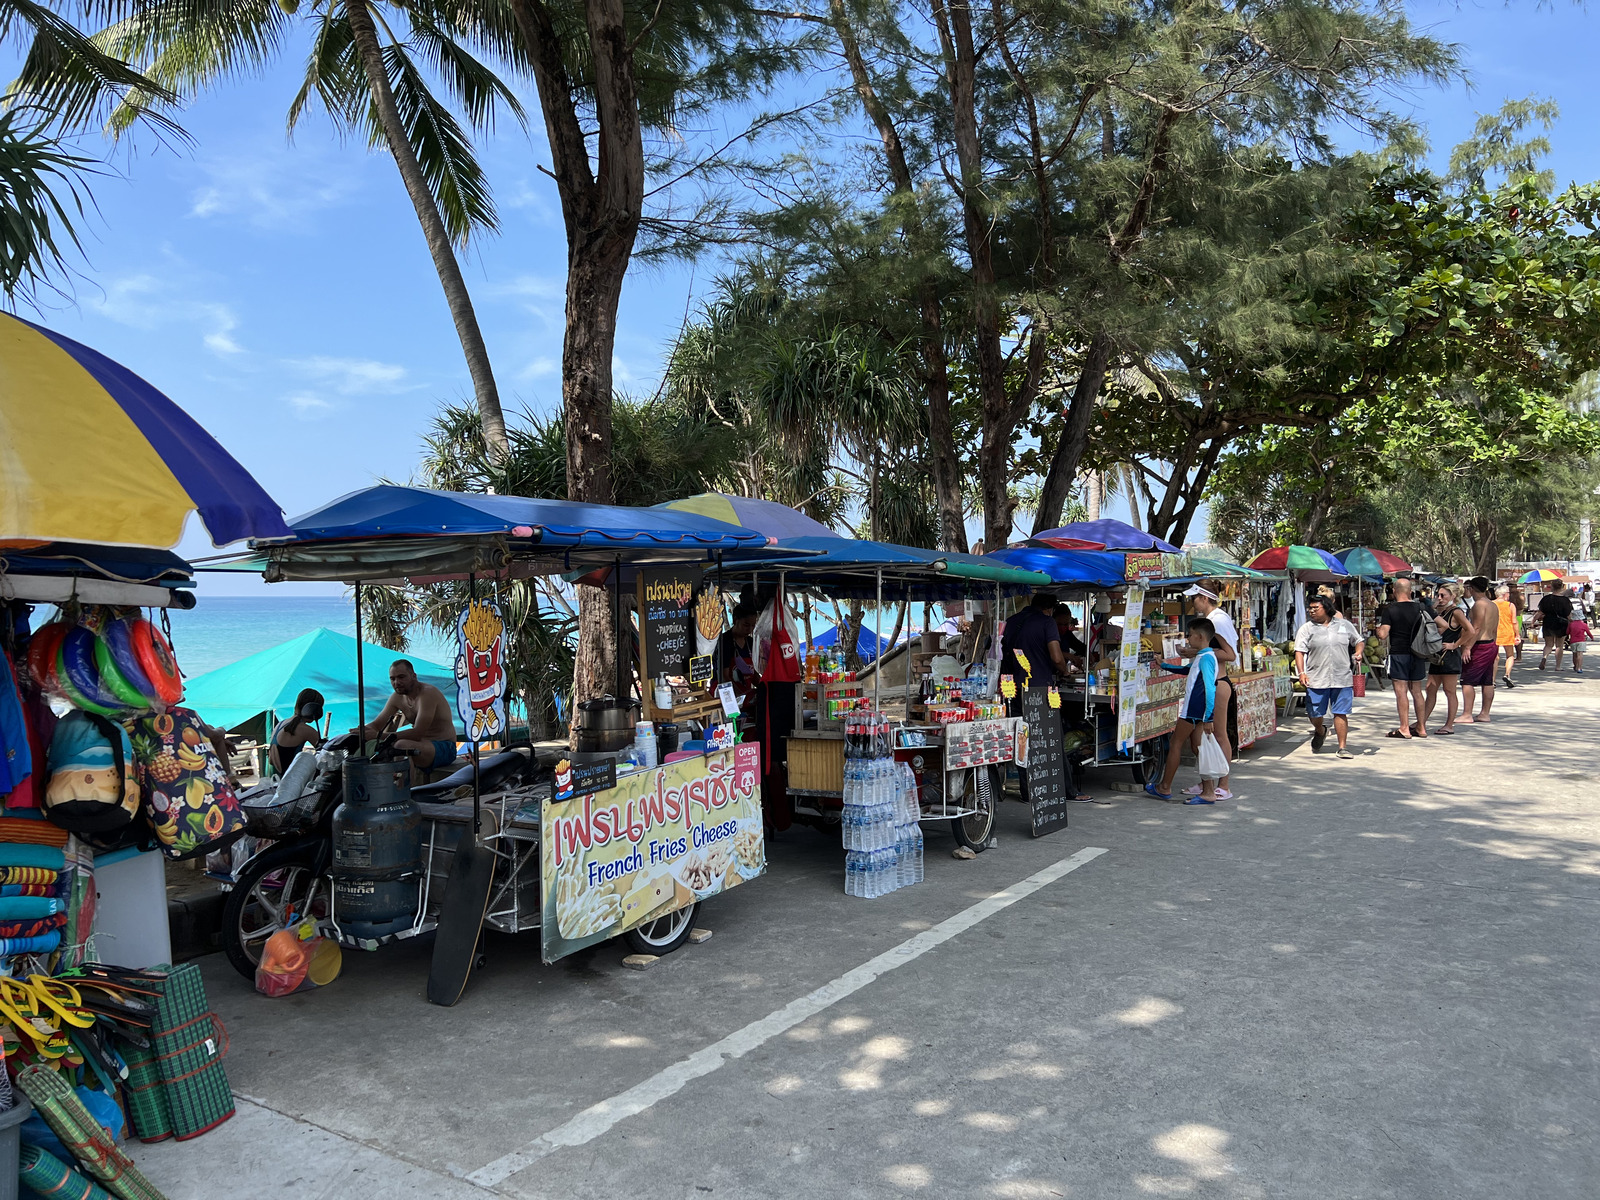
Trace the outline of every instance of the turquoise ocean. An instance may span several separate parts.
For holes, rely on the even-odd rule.
[[[169,609],[174,649],[182,670],[190,679],[323,627],[355,636],[354,600],[347,596],[309,597],[237,597],[200,595],[194,610]],[[438,664],[449,664],[455,655],[452,646],[431,633],[411,639],[406,652]]]

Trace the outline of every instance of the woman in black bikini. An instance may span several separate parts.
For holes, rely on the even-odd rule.
[[[1453,585],[1441,584],[1434,592],[1435,625],[1439,628],[1446,652],[1440,664],[1430,664],[1423,710],[1424,724],[1430,718],[1440,691],[1444,690],[1447,700],[1447,719],[1437,732],[1444,735],[1454,734],[1459,705],[1458,687],[1462,668],[1461,640],[1464,632],[1471,632],[1471,625],[1459,604],[1457,591]]]
[[[316,723],[323,717],[325,699],[316,689],[303,689],[296,698],[296,709],[293,716],[277,725],[271,736],[268,756],[274,771],[281,774],[308,742],[314,749],[321,745]]]

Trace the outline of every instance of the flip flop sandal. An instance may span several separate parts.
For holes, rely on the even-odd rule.
[[[1435,731],[1436,735],[1441,736],[1450,736],[1455,735],[1456,730],[1449,728],[1444,728],[1442,727]]]
[[[1407,734],[1397,728],[1389,731],[1385,736],[1389,738],[1410,740]]]
[[[1214,805],[1215,801],[1210,799],[1206,799],[1198,795],[1186,798],[1183,802],[1186,805]]]
[[[95,1022],[93,1015],[84,1012],[82,999],[77,989],[65,981],[35,974],[30,976],[26,985],[34,994],[40,1003],[67,1024],[81,1028],[91,1028]]]
[[[30,1044],[34,1051],[43,1059],[58,1059],[67,1051],[69,1044],[67,1036],[49,1022],[38,1010],[36,997],[27,986],[9,977],[0,977],[0,1016],[9,1021]]]
[[[1155,783],[1147,783],[1144,787],[1144,791],[1151,796],[1159,800],[1165,801],[1169,801],[1173,798],[1171,793],[1161,793],[1156,787]]]

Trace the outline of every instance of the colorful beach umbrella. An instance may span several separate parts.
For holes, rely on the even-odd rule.
[[[703,493],[654,506],[692,513],[762,533],[773,538],[814,537],[838,537],[833,530],[793,508],[771,501],[719,493]]]
[[[1292,545],[1273,547],[1259,554],[1246,565],[1254,569],[1277,571],[1287,570],[1297,572],[1309,571],[1326,572],[1333,576],[1344,576],[1351,573],[1332,553],[1312,547]]]
[[[1552,582],[1565,577],[1560,572],[1545,569],[1534,569],[1525,573],[1517,579],[1519,583],[1539,583]]]
[[[1092,521],[1075,522],[1055,529],[1041,532],[1022,544],[1026,545],[1035,541],[1047,542],[1057,539],[1072,539],[1089,545],[1055,547],[1067,549],[1102,549],[1112,551],[1159,551],[1167,553],[1180,553],[1179,548],[1129,524],[1115,519],[1105,518]]]
[[[1410,563],[1386,551],[1373,548],[1355,547],[1337,551],[1333,554],[1351,574],[1367,577],[1389,577],[1412,572],[1413,568]]]
[[[171,549],[179,542],[188,513],[197,510],[214,544],[221,546],[246,538],[291,538],[280,508],[243,467],[174,402],[132,371],[78,342],[11,315],[0,315],[0,543],[33,544],[58,541]]]

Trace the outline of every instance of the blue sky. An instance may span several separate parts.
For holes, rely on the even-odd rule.
[[[392,163],[356,141],[342,142],[319,113],[306,118],[289,145],[282,118],[298,82],[293,58],[266,77],[224,87],[195,103],[183,118],[195,145],[175,152],[143,137],[94,188],[98,206],[75,299],[48,305],[42,322],[129,365],[181,404],[250,469],[291,516],[381,477],[406,478],[417,457],[420,434],[440,402],[471,396],[458,344],[418,227]],[[1462,47],[1472,84],[1400,97],[1427,126],[1438,161],[1470,130],[1475,114],[1529,94],[1553,97],[1562,108],[1552,161],[1560,182],[1600,178],[1600,122],[1591,62],[1600,15],[1576,6],[1415,4],[1413,22]],[[482,147],[501,213],[503,233],[476,244],[465,268],[507,408],[543,410],[558,403],[565,241],[552,183],[536,169],[546,159],[541,128],[526,136],[509,121]],[[624,292],[616,355],[617,385],[641,393],[655,387],[663,356],[689,305],[717,273],[715,262],[635,269]],[[212,576],[204,584],[213,593],[258,591],[264,584]],[[193,526],[180,551],[202,555],[210,544]]]

